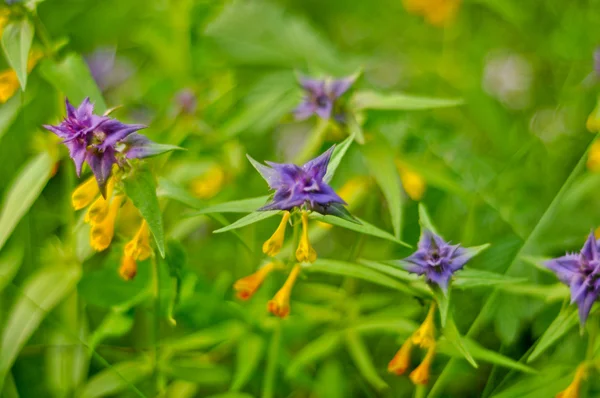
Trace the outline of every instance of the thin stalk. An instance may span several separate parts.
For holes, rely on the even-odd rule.
[[[281,341],[281,322],[275,322],[267,359],[267,365],[263,385],[264,385],[261,397],[264,398],[273,398],[274,394],[276,377]]]
[[[156,383],[157,394],[161,392],[163,386],[161,382],[162,378],[159,365],[160,353],[159,341],[160,339],[160,279],[159,275],[158,262],[156,261],[156,257],[152,256],[152,268],[154,312],[154,332],[152,338],[153,338],[154,354],[153,362],[154,364],[153,377]]]

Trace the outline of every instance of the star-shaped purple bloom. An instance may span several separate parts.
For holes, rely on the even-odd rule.
[[[270,188],[276,191],[271,202],[258,210],[290,210],[296,207],[304,206],[308,209],[324,214],[334,214],[333,210],[338,210],[337,207],[346,204],[327,183],[324,179],[327,171],[327,167],[335,146],[332,146],[329,150],[318,157],[308,162],[301,167],[293,164],[282,164],[270,162],[266,162],[270,167],[264,166],[248,156],[253,165],[267,182]]]
[[[324,119],[329,119],[332,114],[336,100],[346,92],[351,87],[355,80],[355,76],[345,78],[329,80],[331,79],[324,80],[312,79],[304,77],[300,77],[300,84],[305,91],[305,95],[301,104],[294,111],[296,119],[303,120],[315,114]]]
[[[598,298],[600,294],[600,248],[592,231],[579,254],[571,253],[566,255],[546,262],[544,265],[554,272],[561,281],[570,287],[571,295],[571,303],[577,303],[581,325],[585,323],[593,304]]]
[[[406,264],[405,269],[410,272],[425,276],[427,283],[438,285],[446,293],[449,282],[453,274],[464,267],[464,265],[477,253],[468,249],[464,248],[459,244],[453,245],[445,241],[439,236],[427,229],[423,229],[418,245],[418,250],[410,256],[402,260]]]
[[[111,175],[113,164],[120,162],[123,158],[144,157],[148,155],[138,147],[134,152],[133,147],[142,145],[141,140],[132,140],[132,136],[143,137],[135,132],[147,126],[139,124],[125,124],[107,116],[98,116],[93,113],[93,105],[87,97],[78,108],[73,107],[70,102],[66,99],[66,118],[58,125],[44,125],[45,128],[60,137],[69,150],[69,153],[75,164],[77,175],[80,176],[83,164],[87,162],[96,178],[97,182],[103,193],[107,182]],[[145,144],[151,141],[146,139]]]

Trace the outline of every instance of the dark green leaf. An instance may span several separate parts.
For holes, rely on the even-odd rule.
[[[562,337],[578,324],[578,316],[575,307],[571,306],[563,309],[547,329],[537,342],[533,351],[529,356],[526,363],[530,363],[535,360]]]

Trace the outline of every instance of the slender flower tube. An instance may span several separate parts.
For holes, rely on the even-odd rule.
[[[410,373],[409,377],[414,384],[419,385],[425,385],[428,383],[430,376],[430,369],[435,353],[435,343],[429,347],[426,355],[421,364]]]
[[[137,265],[136,261],[133,257],[128,255],[124,255],[121,260],[121,264],[119,270],[119,276],[126,281],[132,280],[136,276],[137,272]]]
[[[127,243],[124,249],[124,253],[126,257],[131,257],[136,260],[142,261],[148,258],[152,255],[152,249],[150,245],[150,234],[149,230],[148,225],[145,220],[143,220],[136,234],[132,240]]]
[[[579,398],[580,396],[581,383],[587,376],[587,366],[583,364],[578,367],[574,378],[570,385],[563,391],[556,395],[556,398]]]
[[[302,211],[302,233],[301,237],[296,253],[296,258],[299,263],[308,262],[312,263],[316,261],[317,257],[317,253],[316,252],[311,245],[309,241],[308,228],[308,214],[306,211]]]
[[[90,205],[95,198],[100,195],[100,192],[94,177],[91,177],[81,184],[74,190],[71,198],[73,207],[76,211],[84,208]]]
[[[275,257],[280,251],[282,247],[285,236],[286,227],[290,217],[290,212],[286,211],[283,215],[282,219],[278,227],[271,237],[266,241],[264,243],[262,249],[263,253],[271,257]]]
[[[435,345],[435,326],[434,317],[436,305],[433,302],[429,310],[428,314],[426,318],[422,324],[415,332],[412,336],[411,339],[414,344],[419,346],[422,348],[429,348]]]
[[[276,294],[273,299],[269,301],[267,307],[269,312],[281,318],[285,318],[289,315],[290,309],[290,299],[291,291],[301,270],[301,264],[296,264],[293,268],[284,284],[281,288]]]
[[[123,200],[123,196],[120,195],[113,198],[110,204],[108,212],[101,222],[97,223],[92,222],[92,226],[90,234],[90,243],[93,249],[97,251],[104,251],[110,244],[114,235],[114,225],[118,211]]]
[[[250,299],[262,284],[266,278],[276,267],[276,263],[271,262],[258,269],[255,273],[254,273],[238,280],[234,283],[233,288],[237,293],[237,297],[242,300],[246,300]]]
[[[106,199],[102,196],[98,196],[97,198],[88,209],[85,217],[85,221],[91,223],[101,223],[107,215],[109,210],[109,202],[112,195],[114,184],[114,178],[111,178],[108,184],[107,188],[107,192]]]
[[[388,372],[400,375],[404,374],[410,365],[411,356],[411,352],[413,347],[413,343],[412,338],[408,338],[403,344],[388,365]]]

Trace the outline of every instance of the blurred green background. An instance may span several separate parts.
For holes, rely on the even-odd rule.
[[[540,259],[579,250],[588,232],[600,223],[597,195],[600,178],[586,151],[595,138],[586,128],[586,120],[597,104],[598,82],[592,58],[599,41],[600,1],[435,0],[375,1],[114,1],[31,0],[2,6],[4,22],[25,19],[36,29],[30,59],[35,58],[24,93],[16,87],[6,59],[0,60],[0,93],[0,193],[0,324],[3,330],[0,369],[5,397],[61,397],[138,396],[242,398],[253,397],[552,397],[567,386],[588,348],[568,310],[568,291],[551,275],[532,265]],[[302,96],[295,75],[342,77],[362,71],[353,90],[409,94],[425,98],[463,99],[459,106],[363,110],[359,115],[371,160],[355,142],[343,160],[331,185],[338,190],[355,186],[350,212],[415,246],[419,235],[417,203],[423,201],[444,238],[468,246],[493,244],[468,267],[525,279],[503,290],[493,306],[482,306],[492,289],[486,285],[452,291],[454,319],[464,335],[478,316],[482,325],[469,338],[512,361],[507,367],[485,355],[476,369],[450,349],[436,355],[429,387],[416,389],[407,377],[387,374],[387,363],[427,313],[428,303],[394,287],[398,280],[357,265],[358,259],[377,261],[402,258],[412,251],[394,242],[339,228],[315,227],[313,241],[320,258],[355,264],[338,272],[307,272],[293,292],[291,317],[282,321],[267,314],[266,303],[285,279],[276,273],[249,302],[236,301],[231,285],[265,261],[260,249],[278,223],[273,219],[220,235],[211,232],[240,218],[240,214],[197,215],[197,211],[219,203],[267,195],[267,186],[245,158],[246,152],[257,160],[294,161],[315,134],[316,120],[294,121],[291,112]],[[81,215],[71,209],[70,196],[78,181],[65,149],[40,125],[61,121],[65,95],[75,104],[90,95],[101,112],[100,98],[120,121],[148,124],[147,135],[157,142],[179,145],[186,149],[149,161],[157,177],[171,261],[160,261],[158,280],[152,276],[150,261],[141,263],[135,281],[121,281],[117,271],[123,246],[136,224],[122,216],[114,243],[106,252],[92,254]],[[312,148],[312,156],[347,137],[343,128],[329,127]],[[587,397],[600,396],[600,386],[592,376],[586,384]],[[558,315],[569,318],[568,326],[548,337]],[[549,346],[532,361],[526,359],[545,336]],[[518,364],[534,367],[538,374],[519,371]]]

